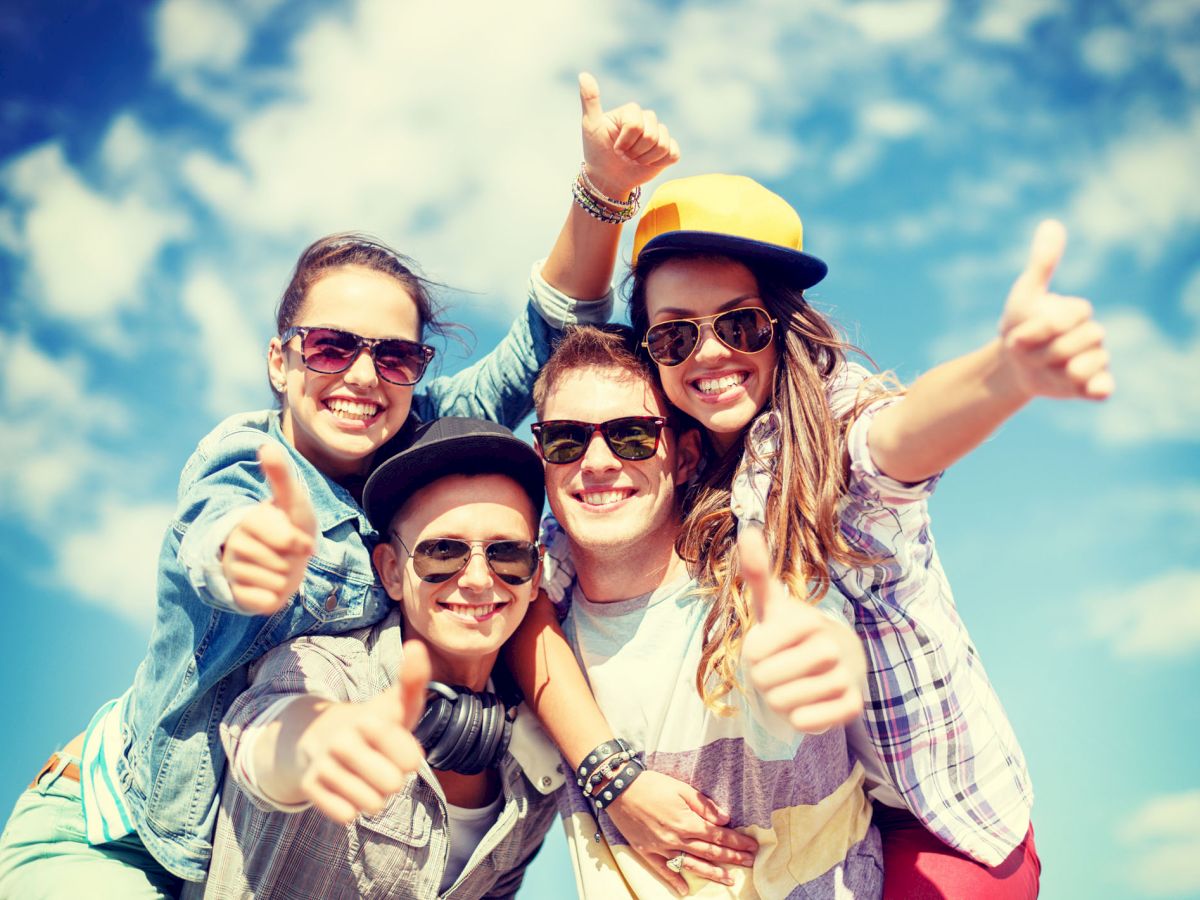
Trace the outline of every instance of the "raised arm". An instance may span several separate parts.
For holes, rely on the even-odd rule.
[[[598,84],[592,75],[583,72],[579,77],[584,167],[589,183],[607,198],[623,204],[634,191],[679,159],[679,147],[654,112],[631,102],[606,112],[602,108]],[[584,209],[580,202],[573,202],[563,227],[543,267],[542,275],[550,285],[579,300],[600,299],[610,290],[622,224],[603,221]]]
[[[1101,400],[1113,392],[1115,382],[1108,368],[1109,356],[1103,345],[1103,329],[1092,317],[1092,306],[1087,300],[1050,293],[1050,280],[1065,248],[1066,233],[1061,223],[1047,219],[1036,230],[1027,267],[1012,286],[1000,321],[998,337],[975,351],[934,368],[916,380],[902,400],[877,413],[867,438],[873,460],[882,472],[902,482],[920,482],[941,471],[976,447],[1007,419],[1036,396]]]

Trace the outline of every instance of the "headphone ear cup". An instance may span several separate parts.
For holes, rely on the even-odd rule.
[[[442,683],[430,682],[430,689],[436,696],[426,708],[434,718],[429,730],[427,739],[422,739],[421,742],[426,751],[428,764],[433,768],[445,770],[448,757],[455,747],[463,729],[461,710],[461,693]],[[417,727],[420,733],[425,716]]]
[[[453,702],[441,689],[453,694],[448,687],[436,682],[431,682],[429,691],[432,695],[427,700],[421,716],[413,732],[414,736],[427,752],[436,746],[448,724],[452,713]]]
[[[452,742],[448,732],[447,739],[444,743],[445,755],[441,769],[467,774],[463,770],[463,762],[469,756],[473,743],[473,732],[477,727],[477,701],[473,693],[463,689],[455,706],[455,716],[451,728],[454,733]]]
[[[481,722],[480,737],[471,763],[474,771],[481,771],[494,762],[493,755],[496,743],[499,736],[501,720],[497,713],[499,701],[495,694],[489,692],[480,695],[481,707]]]

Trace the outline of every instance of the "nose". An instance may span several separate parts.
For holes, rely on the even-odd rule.
[[[710,362],[721,361],[730,357],[731,351],[717,337],[711,322],[706,322],[699,325],[698,345],[693,354],[693,358],[702,362]]]
[[[479,592],[490,589],[493,585],[492,574],[487,564],[483,547],[476,545],[471,547],[471,554],[466,565],[459,576],[458,585],[460,589]]]
[[[343,380],[348,384],[360,385],[366,387],[372,387],[377,383],[378,377],[375,363],[369,350],[362,348],[349,368],[343,374]]]
[[[597,430],[590,437],[581,464],[581,470],[585,472],[594,473],[620,469],[622,463],[611,451],[599,430]]]

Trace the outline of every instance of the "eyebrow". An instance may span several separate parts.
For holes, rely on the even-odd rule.
[[[736,296],[720,304],[716,309],[718,313],[736,308],[748,300],[762,300],[761,296],[755,292]],[[658,316],[666,315],[671,319],[694,317],[691,310],[673,307],[666,307],[658,311]]]

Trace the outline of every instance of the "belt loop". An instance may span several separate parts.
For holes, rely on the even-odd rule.
[[[57,781],[71,763],[70,759],[57,753],[52,753],[47,761],[34,778],[30,785],[30,789],[38,789],[43,778],[50,774],[51,777],[44,787],[47,789]]]

